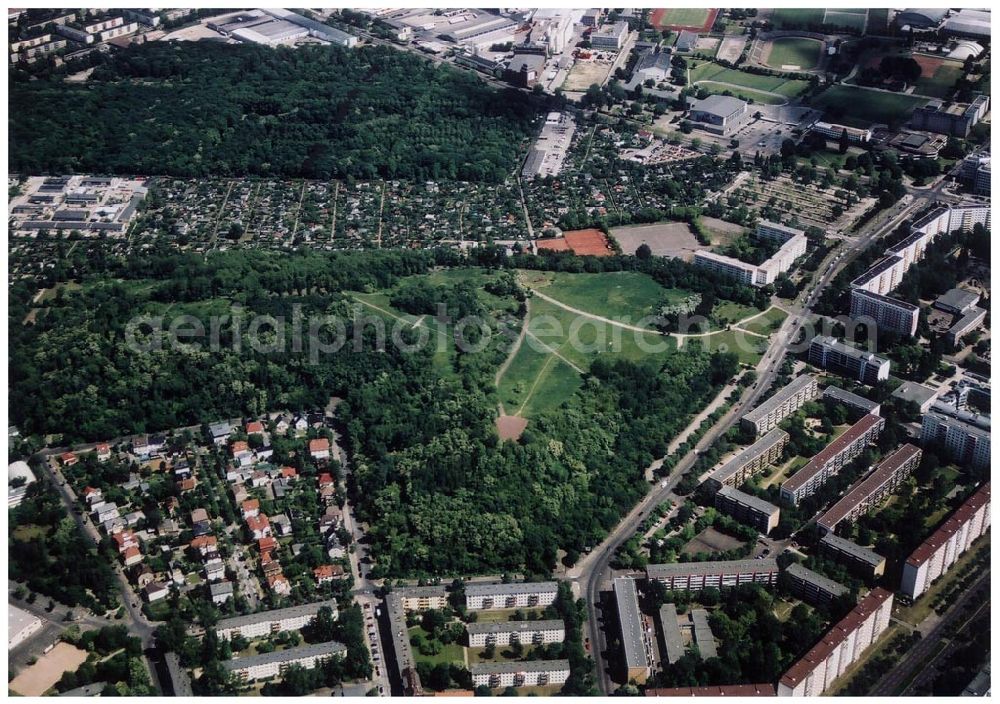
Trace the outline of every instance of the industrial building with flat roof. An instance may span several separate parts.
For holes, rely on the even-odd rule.
[[[778,685],[778,696],[819,696],[867,650],[889,626],[893,599],[892,593],[882,588],[875,588],[850,613],[828,631],[808,653],[790,667],[780,679]]]
[[[615,23],[604,26],[592,32],[590,38],[592,48],[597,49],[602,49],[619,50],[624,46],[629,34],[629,23],[624,21],[620,21]]]
[[[836,503],[817,520],[817,525],[821,532],[833,532],[838,524],[843,520],[854,521],[887,499],[921,462],[922,450],[911,444],[905,444],[880,462],[871,474],[856,484]]]
[[[807,402],[819,397],[819,389],[816,377],[810,374],[804,374],[794,379],[788,384],[741,418],[741,424],[745,427],[754,431],[759,435],[769,431],[777,426],[781,421],[790,416]]]
[[[847,565],[856,573],[868,578],[878,576],[884,573],[886,562],[885,558],[874,551],[831,533],[826,533],[820,540],[819,544],[821,553]]]
[[[324,643],[310,644],[271,652],[251,655],[221,662],[225,669],[246,681],[251,681],[280,676],[289,666],[296,665],[306,669],[314,669],[317,665],[336,657],[343,657],[348,650],[344,644],[334,641]]]
[[[830,385],[825,388],[823,394],[823,399],[846,406],[863,414],[880,415],[881,405],[864,397],[836,386]]]
[[[658,564],[648,565],[646,569],[647,579],[660,581],[670,590],[681,590],[699,591],[709,587],[722,588],[754,583],[773,585],[776,581],[779,570],[776,559],[772,558],[753,559],[722,561]]]
[[[532,583],[470,584],[465,587],[466,605],[467,609],[505,609],[544,606],[554,603],[558,589],[557,582],[538,582]]]
[[[863,351],[842,342],[833,337],[818,335],[811,341],[809,351],[809,363],[824,369],[830,369],[863,383],[873,385],[888,379],[890,370],[890,361],[873,353]]]
[[[913,551],[904,565],[900,590],[912,599],[919,597],[932,583],[949,569],[971,546],[976,539],[988,533],[990,525],[990,483],[986,482],[961,505],[932,535]]]
[[[765,536],[778,525],[780,516],[780,508],[758,497],[728,486],[723,486],[717,492],[715,498],[715,507],[721,511],[753,527]]]
[[[474,686],[486,686],[492,688],[553,685],[565,683],[570,673],[569,660],[556,660],[513,661],[481,663],[472,665],[470,669]]]
[[[622,577],[613,579],[613,589],[616,602],[628,681],[634,680],[641,684],[645,682],[650,673],[647,641],[638,602],[635,579]]]
[[[876,439],[885,426],[885,419],[879,416],[865,415],[857,422],[813,457],[810,461],[781,485],[781,498],[796,505],[803,499],[813,494],[831,477],[837,474],[847,464],[861,454],[865,447]]]
[[[849,591],[845,586],[814,571],[809,569],[797,562],[793,562],[786,567],[784,574],[792,593],[799,598],[814,605],[827,604],[833,599]]]
[[[713,471],[707,480],[718,486],[727,486],[736,487],[740,486],[752,476],[758,473],[781,457],[783,450],[789,439],[789,434],[779,428],[773,428],[751,445],[738,453],[719,468]]]
[[[334,618],[338,617],[337,599],[331,599],[303,605],[220,619],[214,627],[217,637],[224,639],[228,639],[237,634],[249,639],[261,637],[282,631],[299,630],[311,622],[323,607],[331,608]]]

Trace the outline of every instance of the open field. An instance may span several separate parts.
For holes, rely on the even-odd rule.
[[[423,661],[435,666],[440,663],[449,663],[461,666],[465,666],[464,647],[455,643],[451,643],[446,645],[442,645],[440,651],[433,655],[423,655],[415,645],[413,648],[413,656],[416,661]],[[427,633],[423,630],[421,626],[414,626],[409,629],[409,634],[411,638],[416,634],[420,634],[426,637]]]
[[[726,36],[721,41],[716,54],[717,59],[731,63],[735,63],[739,58],[746,44],[747,37],[743,35],[737,36]]]
[[[789,97],[797,96],[808,88],[808,81],[788,79],[782,76],[776,76],[758,75],[724,67],[711,62],[702,62],[690,70],[689,75],[691,84],[707,81],[729,84],[751,90],[776,93]]]
[[[729,93],[736,97],[752,103],[770,105],[783,105],[788,102],[785,98],[749,89],[736,87],[733,86],[706,80],[699,83],[698,88],[704,88],[714,94],[720,94]]]
[[[739,362],[743,364],[754,365],[758,363],[767,344],[767,340],[738,330],[728,330],[719,332],[703,337],[689,339],[684,343],[685,347],[694,344],[700,344],[707,352],[735,352]]]
[[[37,697],[42,695],[56,684],[65,671],[74,671],[87,659],[87,652],[65,642],[58,642],[52,651],[41,656],[36,663],[23,671],[8,684],[9,689],[23,696]]]
[[[519,274],[526,285],[570,306],[598,316],[633,323],[645,316],[656,314],[661,303],[673,304],[684,300],[691,292],[680,289],[666,289],[645,274],[629,272],[598,274],[577,274],[529,271],[523,271]]]
[[[707,248],[698,242],[687,223],[683,222],[659,222],[647,224],[622,226],[612,229],[611,233],[621,248],[623,253],[632,254],[643,244],[648,244],[653,255],[680,258],[690,262],[696,252]]]
[[[582,60],[575,63],[561,86],[563,91],[585,91],[593,84],[603,85],[610,71],[611,63]]]
[[[577,314],[536,296],[531,300],[527,333],[523,343],[499,381],[498,393],[505,412],[511,416],[532,417],[558,406],[571,396],[582,383],[582,376],[597,356],[608,356],[656,365],[676,349],[676,342],[653,332],[644,333]],[[646,275],[634,273],[578,274],[520,271],[522,283],[566,305],[602,318],[635,325],[642,317],[656,313],[660,305],[680,302],[690,295],[687,291],[664,289]]]
[[[668,28],[673,29],[687,28],[686,29],[706,30],[711,27],[719,10],[704,8],[659,8],[651,11],[649,21],[652,26],[660,30]]]
[[[777,8],[771,11],[770,20],[775,29],[794,28],[814,24],[822,24],[825,10],[817,8],[809,8],[805,9],[793,8]]]
[[[711,242],[713,246],[725,245],[729,243],[744,232],[743,226],[720,219],[707,216],[702,216],[701,221],[702,225],[708,230]]]
[[[860,32],[864,30],[866,26],[868,17],[867,10],[861,9],[838,9],[828,9],[825,11],[824,24],[832,26],[853,29]]]
[[[786,312],[773,306],[772,308],[746,323],[740,325],[741,328],[763,334],[768,334],[779,328],[787,316]]]
[[[942,60],[934,67],[927,66],[915,86],[915,92],[919,94],[942,99],[946,98],[959,78],[963,75],[963,62]],[[922,68],[925,65],[921,61]]]
[[[834,85],[815,98],[812,106],[826,111],[828,118],[837,121],[843,121],[849,124],[858,124],[902,122],[908,118],[913,109],[926,103],[927,99],[910,95],[863,89],[859,87],[844,85]]]
[[[771,42],[765,63],[772,68],[790,70],[809,70],[815,68],[819,62],[822,44],[819,40],[802,37],[778,37]]]
[[[709,527],[696,536],[683,547],[682,552],[684,554],[693,555],[699,553],[721,552],[733,549],[743,545],[743,542],[738,539],[720,532],[713,527]]]

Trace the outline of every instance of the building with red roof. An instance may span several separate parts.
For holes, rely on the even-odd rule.
[[[817,644],[812,647],[805,656],[792,665],[780,679],[777,692],[779,696],[819,696],[867,650],[889,626],[893,599],[893,593],[879,587],[870,592],[856,607],[826,633]]]
[[[242,502],[241,507],[241,512],[244,519],[247,519],[258,515],[260,504],[258,499],[247,499]]]
[[[309,441],[308,449],[310,454],[313,458],[318,460],[323,459],[329,459],[330,455],[330,441],[326,438],[317,438]]]
[[[258,548],[261,553],[276,550],[278,547],[278,542],[273,536],[268,536],[258,540]]]
[[[264,434],[264,428],[263,424],[259,421],[253,421],[246,424],[245,430],[247,435],[260,434]]]
[[[259,540],[271,536],[272,533],[269,520],[267,516],[263,514],[259,514],[246,518],[246,524],[254,539]]]
[[[60,459],[64,467],[65,466],[70,466],[74,465],[78,462],[78,458],[73,452],[67,452],[60,455]]]
[[[961,555],[966,552],[977,538],[988,533],[990,525],[990,483],[986,482],[959,507],[932,535],[913,551],[904,565],[900,590],[909,597],[916,599],[938,578],[954,565]]]

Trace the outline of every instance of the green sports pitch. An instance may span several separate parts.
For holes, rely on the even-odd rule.
[[[652,10],[650,16],[650,22],[653,26],[661,29],[668,27],[705,27],[713,10],[706,8],[661,8]]]
[[[773,40],[766,64],[772,68],[781,69],[786,66],[797,67],[802,70],[809,70],[815,68],[819,62],[822,42],[814,39],[799,37],[782,37]]]

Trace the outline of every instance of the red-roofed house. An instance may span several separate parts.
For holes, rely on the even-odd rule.
[[[106,461],[111,458],[111,449],[109,443],[100,443],[95,446],[95,452],[99,461]]]
[[[259,515],[259,499],[249,499],[244,501],[241,506],[241,510],[243,518],[246,519]]]
[[[120,554],[123,553],[130,548],[138,548],[139,544],[134,534],[131,530],[124,530],[112,534],[112,537],[115,542]]]
[[[138,548],[133,546],[126,549],[123,554],[124,565],[127,567],[140,563],[144,559]]]
[[[309,450],[310,454],[313,458],[318,460],[325,459],[329,459],[330,455],[330,441],[325,438],[318,438],[309,441]]]
[[[70,452],[66,452],[61,455],[60,459],[64,467],[65,466],[71,466],[77,463],[78,459],[74,453]]]
[[[282,573],[267,577],[268,584],[272,591],[277,594],[286,596],[290,594],[291,588],[289,581]]]
[[[92,504],[98,501],[101,501],[103,497],[103,493],[101,489],[95,488],[88,486],[83,491],[83,495],[88,504]]]
[[[247,526],[254,539],[259,540],[271,536],[272,533],[269,520],[266,515],[260,514],[246,519]]]
[[[247,435],[260,434],[264,434],[264,428],[263,424],[259,421],[253,421],[246,424],[246,431]]]
[[[336,579],[344,576],[345,573],[343,567],[339,565],[321,565],[313,569],[314,578],[319,585],[331,583]]]
[[[215,536],[209,535],[205,535],[194,538],[191,542],[190,547],[195,550],[198,550],[201,555],[204,555],[212,551],[217,549],[218,540]]]
[[[290,480],[292,479],[296,479],[298,476],[297,470],[291,467],[287,466],[281,466],[280,471],[282,477]]]
[[[197,480],[192,477],[177,482],[177,487],[182,493],[193,490],[197,485]]]
[[[321,473],[318,478],[318,486],[321,488],[325,486],[333,486],[334,482],[331,473]]]
[[[270,536],[258,540],[258,547],[260,552],[263,553],[267,551],[273,551],[278,547],[278,543],[276,539]]]

